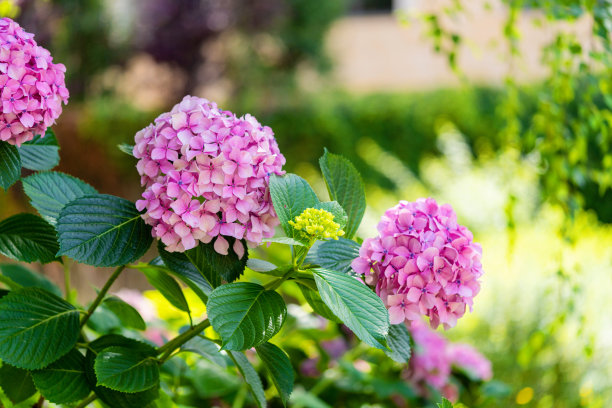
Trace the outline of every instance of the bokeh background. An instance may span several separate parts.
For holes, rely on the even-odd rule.
[[[61,144],[60,170],[78,176],[101,191],[136,200],[141,192],[134,159],[117,150],[118,143],[132,143],[136,132],[188,94],[205,97],[239,114],[250,113],[272,128],[287,160],[286,170],[302,175],[325,197],[325,187],[319,176],[317,162],[324,146],[351,159],[365,178],[369,206],[359,235],[372,236],[381,213],[396,202],[430,196],[453,205],[462,223],[470,227],[483,247],[485,277],[473,311],[445,336],[477,346],[492,362],[495,380],[488,391],[496,396],[495,404],[481,397],[465,403],[470,406],[583,407],[612,407],[612,159],[610,141],[612,67],[609,49],[610,5],[606,1],[286,0],[2,0],[0,13],[13,17],[66,67],[70,101],[54,129]],[[331,391],[357,396],[361,404],[383,398],[373,376],[350,377],[361,373],[331,364],[309,391],[320,399],[305,399],[301,406],[319,406]],[[79,265],[72,278],[82,300],[90,299],[107,275]],[[30,207],[19,188],[0,193],[0,214],[3,218]],[[125,274],[117,287],[147,290],[147,283],[135,272]],[[59,282],[61,272],[51,265],[43,272]],[[350,382],[361,382],[358,390],[351,388]]]

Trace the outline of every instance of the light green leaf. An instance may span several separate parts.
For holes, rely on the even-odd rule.
[[[332,270],[352,275],[354,275],[351,266],[352,261],[359,256],[360,245],[351,240],[340,238],[337,240],[319,241],[314,244],[305,260],[306,264],[318,265],[326,269]]]
[[[453,404],[448,400],[446,398],[442,398],[442,402],[441,403],[437,403],[438,408],[453,408]]]
[[[330,201],[328,202],[321,202],[315,205],[313,208],[326,210],[334,216],[334,221],[339,225],[340,229],[344,229],[346,225],[347,221],[347,216],[344,210],[337,201]]]
[[[0,368],[0,387],[13,404],[17,404],[27,399],[36,393],[36,389],[32,380],[30,373],[26,370],[15,367],[8,364],[3,364]]]
[[[276,212],[287,237],[291,238],[295,238],[294,230],[288,222],[302,213],[305,209],[314,207],[319,201],[316,195],[308,183],[300,177],[294,174],[286,174],[283,176],[278,176],[274,175],[270,176],[269,188],[274,208]]]
[[[324,154],[319,161],[321,170],[325,180],[331,200],[337,201],[344,209],[348,217],[348,222],[345,230],[346,238],[352,238],[356,232],[361,222],[366,208],[365,187],[360,174],[351,162],[344,157],[329,153],[326,148]]]
[[[20,178],[22,165],[20,156],[16,147],[4,141],[0,141],[0,187],[6,190]]]
[[[261,344],[269,339],[279,331],[287,314],[285,302],[277,292],[265,290],[263,286],[254,283],[240,282],[220,286],[214,290],[210,296],[207,306],[207,312],[211,323],[216,332],[221,336],[223,343],[223,349],[230,350],[244,350]]]
[[[181,280],[195,292],[205,304],[208,300],[208,297],[213,289],[210,284],[189,260],[184,253],[172,252],[174,253],[167,252],[164,248],[163,244],[160,240],[158,243],[158,250],[162,264],[166,266],[168,270]]]
[[[293,390],[294,382],[295,378],[293,368],[289,358],[283,350],[273,344],[267,342],[255,348],[262,362],[268,371],[273,382],[284,405],[287,406],[291,394]]]
[[[147,278],[148,282],[160,292],[168,302],[177,308],[188,313],[190,312],[189,306],[181,288],[177,282],[170,275],[171,272],[165,266],[152,265],[144,263],[139,263],[138,265],[134,265],[133,267],[143,272]]]
[[[278,268],[277,267],[277,266],[271,263],[264,260],[258,259],[254,259],[250,258],[247,262],[246,266],[250,269],[257,272],[263,272],[263,273],[272,271]]]
[[[38,287],[54,294],[59,297],[62,297],[62,293],[58,287],[44,276],[30,270],[19,264],[0,264],[0,270],[2,274],[21,286],[24,287]]]
[[[113,346],[104,349],[97,355],[94,365],[94,369],[98,380],[97,385],[105,386],[113,390],[128,393],[134,393],[144,391],[159,385],[159,365],[156,359],[149,353],[144,352],[125,347]]]
[[[37,261],[44,263],[52,262],[57,259],[56,254],[59,248],[53,227],[41,218],[32,214],[17,214],[0,222],[0,253],[9,258],[29,263]]]
[[[320,296],[318,292],[302,284],[297,284],[307,302],[312,308],[314,312],[323,317],[331,321],[338,323],[342,323],[331,311],[323,301]]]
[[[60,359],[44,369],[33,371],[31,375],[37,388],[45,398],[51,402],[58,404],[64,404],[77,401],[83,399],[88,396],[91,390],[86,380],[85,373],[85,358],[77,349],[73,349]]]
[[[181,351],[190,352],[196,353],[210,361],[224,368],[227,366],[225,359],[221,353],[220,348],[217,344],[209,340],[203,338],[198,335],[187,342],[181,347]]]
[[[122,144],[118,144],[117,147],[120,151],[133,157],[133,152],[134,146],[126,143],[120,143]]]
[[[127,264],[141,257],[149,248],[152,242],[151,227],[146,225],[132,202],[118,197],[102,194],[80,197],[69,203],[61,210],[57,225],[60,248],[59,255],[67,255],[80,262],[95,266],[117,266]]]
[[[73,348],[77,341],[79,334],[79,313],[73,306],[57,296],[38,288],[25,288],[15,290],[0,300],[0,359],[12,365],[30,370],[43,368],[57,360]]]
[[[143,319],[135,308],[119,298],[114,296],[111,296],[104,299],[103,304],[104,306],[119,318],[123,326],[133,328],[139,330],[146,330],[146,324]]]
[[[411,339],[410,334],[404,324],[399,324],[397,325],[390,325],[389,332],[387,339],[388,345],[390,350],[384,350],[387,355],[388,356],[395,361],[401,363],[406,363],[410,360],[411,352]]]
[[[270,242],[271,243],[276,243],[288,245],[292,245],[297,246],[304,247],[307,245],[306,244],[293,238],[285,237],[275,237],[271,238],[268,238],[263,240],[262,242],[266,243]]]
[[[64,206],[75,199],[86,195],[97,194],[96,190],[88,184],[76,178],[66,174],[58,172],[41,172],[22,179],[25,194],[31,199],[30,203],[46,221],[53,225],[56,225],[60,212]]]
[[[263,408],[267,407],[266,398],[261,379],[251,364],[243,353],[234,351],[228,351],[228,354],[233,361],[248,385],[258,407]]]
[[[43,139],[40,135],[37,135],[31,140],[22,144],[18,149],[19,154],[21,158],[22,167],[32,170],[39,171],[49,170],[58,165],[60,160],[59,153],[59,145],[55,135],[51,129],[48,129]]]
[[[379,297],[367,286],[355,278],[342,273],[321,268],[312,269],[315,281],[322,299],[332,312],[364,342],[369,345],[383,350],[387,348],[386,338],[389,330],[389,319],[387,310]]]

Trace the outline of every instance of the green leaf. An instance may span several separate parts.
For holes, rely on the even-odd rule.
[[[0,290],[0,299],[1,299],[10,293],[10,291],[9,290],[1,289]]]
[[[155,348],[147,344],[118,335],[104,335],[90,344],[86,356],[86,377],[90,386],[101,401],[113,408],[138,408],[147,407],[149,403],[158,398],[159,394],[159,387],[152,387],[144,391],[135,393],[126,393],[113,390],[104,386],[98,386],[94,366],[96,358],[96,354],[109,347],[123,347],[140,354],[146,354],[155,355]]]
[[[70,352],[54,363],[44,369],[34,371],[31,373],[35,386],[48,401],[58,404],[64,404],[77,401],[83,399],[88,396],[91,390],[86,380],[85,373],[85,358],[77,349],[72,349]]]
[[[188,286],[201,298],[204,303],[208,302],[208,298],[213,289],[210,284],[189,260],[185,254],[176,252],[170,253],[165,250],[162,242],[158,241],[158,251],[161,259],[170,272],[171,272]]]
[[[294,382],[295,378],[293,368],[287,354],[281,349],[273,344],[267,342],[255,348],[262,362],[268,371],[273,382],[284,405],[287,406],[291,394],[293,390]]]
[[[32,380],[30,373],[26,370],[21,369],[4,363],[0,368],[0,386],[6,395],[13,404],[17,404],[27,399],[36,393],[36,389]]]
[[[159,385],[159,365],[154,356],[149,353],[140,351],[125,347],[113,346],[104,349],[98,354],[95,360],[94,368],[98,381],[97,385],[101,385],[117,391],[129,393],[141,392]]]
[[[270,176],[269,188],[274,208],[276,212],[287,237],[291,238],[295,238],[294,230],[288,222],[298,216],[307,208],[311,208],[319,203],[318,198],[308,183],[300,177],[294,174],[286,174],[283,176],[278,176],[274,175]]]
[[[274,243],[304,247],[306,246],[306,244],[293,238],[285,237],[275,237],[271,238],[268,238],[263,240],[262,242],[267,243],[267,242]]]
[[[79,334],[79,313],[73,306],[57,296],[38,288],[24,288],[13,291],[0,300],[0,359],[14,366],[31,370],[43,368],[57,360],[73,348],[77,341]]]
[[[318,241],[313,245],[304,263],[318,265],[326,269],[332,270],[352,275],[354,275],[351,266],[352,261],[359,256],[360,245],[351,240],[340,238],[336,240]]]
[[[44,138],[39,135],[37,135],[31,140],[22,144],[18,149],[19,154],[21,158],[22,166],[28,169],[38,171],[50,170],[59,164],[60,159],[59,152],[59,145],[55,135],[51,129],[48,129]]]
[[[323,301],[320,296],[319,293],[304,285],[298,283],[298,285],[304,297],[307,302],[312,308],[314,312],[323,317],[331,321],[338,323],[342,323],[331,311]]]
[[[29,263],[39,261],[42,263],[47,263],[56,260],[56,254],[59,248],[53,227],[41,218],[32,214],[17,214],[0,222],[0,253],[9,258]]]
[[[242,352],[228,351],[228,354],[233,361],[248,385],[258,407],[263,408],[267,407],[264,389],[262,384],[261,379],[251,364]]]
[[[20,178],[22,165],[20,156],[17,148],[9,143],[0,140],[0,187],[6,190]]]
[[[453,404],[448,400],[446,398],[442,398],[442,402],[441,403],[437,403],[438,408],[453,408]]]
[[[360,174],[351,162],[345,158],[339,155],[331,154],[325,149],[324,155],[319,160],[321,170],[325,180],[331,200],[337,201],[344,209],[348,217],[348,221],[345,231],[346,238],[352,238],[355,234],[361,222],[366,208],[365,187]]]
[[[257,272],[261,272],[263,273],[273,271],[278,268],[277,267],[277,266],[271,263],[264,260],[250,258],[247,262],[246,266],[250,269]]]
[[[225,359],[221,353],[220,348],[217,344],[212,341],[206,339],[199,336],[196,336],[181,346],[181,351],[190,352],[195,353],[220,366],[224,368],[227,366]]]
[[[395,361],[401,363],[406,363],[410,360],[411,352],[411,338],[407,328],[404,324],[400,324],[396,325],[390,325],[387,339],[388,345],[390,350],[384,350],[387,355],[388,356]]]
[[[136,309],[116,296],[111,296],[104,299],[103,304],[109,310],[116,315],[124,326],[133,328],[139,330],[146,330],[146,324]]]
[[[285,302],[277,292],[265,290],[263,286],[254,283],[240,282],[220,286],[214,290],[210,296],[207,306],[207,312],[211,323],[216,332],[221,336],[223,343],[223,349],[230,350],[244,350],[261,344],[269,339],[279,331],[285,319],[287,312]]]
[[[19,264],[0,264],[0,270],[2,274],[21,286],[24,287],[38,287],[54,294],[59,297],[62,297],[62,293],[58,287],[44,276],[30,270]]]
[[[228,255],[221,255],[215,251],[212,242],[207,244],[200,243],[198,246],[185,252],[186,256],[197,269],[207,280],[214,289],[221,284],[221,278],[230,283],[236,280],[244,271],[248,257],[248,253],[245,240],[240,241],[246,251],[244,255],[240,260],[233,250],[234,238],[227,238],[230,245]]]
[[[315,281],[322,299],[332,312],[364,342],[369,345],[383,350],[387,348],[386,339],[389,329],[389,319],[387,310],[379,297],[368,287],[357,279],[342,273],[321,268],[313,269]]]
[[[80,262],[95,266],[117,266],[127,264],[141,257],[149,248],[152,242],[151,229],[143,220],[132,202],[118,197],[102,194],[80,197],[68,204],[61,210],[57,225],[60,248],[59,255],[67,255]]]
[[[320,202],[313,207],[317,209],[322,209],[327,211],[331,213],[334,217],[334,221],[339,225],[340,229],[344,229],[346,225],[347,221],[347,217],[346,213],[339,203],[335,201],[331,201],[327,202]]]
[[[170,303],[177,308],[188,313],[190,312],[189,306],[181,288],[177,282],[171,277],[167,268],[163,266],[141,263],[133,267],[138,269],[144,273],[149,283],[159,291],[166,299]]]
[[[133,152],[134,146],[126,143],[120,143],[122,144],[118,144],[117,147],[120,151],[133,157]]]
[[[66,174],[58,172],[44,172],[34,174],[22,180],[24,191],[30,199],[30,203],[46,221],[55,226],[59,217],[61,211],[64,206],[75,199],[86,195],[97,194],[96,190],[88,184],[76,178]]]

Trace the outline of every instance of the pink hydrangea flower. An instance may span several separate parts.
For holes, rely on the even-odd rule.
[[[373,286],[389,310],[390,322],[396,324],[417,320],[423,315],[428,316],[432,327],[436,329],[440,323],[447,329],[456,325],[457,319],[465,315],[466,305],[472,308],[473,298],[480,290],[479,279],[483,273],[481,262],[482,247],[473,241],[473,234],[465,227],[457,224],[456,215],[449,204],[439,206],[433,198],[411,202],[403,201],[386,211],[378,225],[379,235],[375,238],[365,239],[360,250],[360,256],[352,262],[352,267],[357,274],[363,275],[367,284]]]
[[[0,96],[2,104],[2,113],[0,117],[0,140],[19,146],[23,143],[33,139],[36,134],[44,137],[47,128],[53,125],[62,112],[62,103],[67,104],[69,93],[65,85],[65,66],[61,64],[54,64],[50,53],[34,41],[33,34],[27,33],[15,22],[8,18],[1,18],[0,23]]]
[[[161,115],[150,125],[136,134],[133,154],[138,159],[137,168],[145,191],[136,204],[139,211],[146,210],[142,218],[153,227],[152,235],[161,239],[168,251],[183,251],[196,247],[199,242],[208,243],[214,239],[214,250],[226,256],[233,240],[232,249],[239,257],[243,256],[245,249],[239,240],[245,239],[249,246],[256,246],[265,238],[272,237],[279,221],[273,208],[268,188],[269,176],[273,174],[282,175],[285,158],[280,152],[271,128],[262,126],[251,114],[238,118],[232,112],[220,110],[215,103],[197,97],[187,96],[170,111]]]

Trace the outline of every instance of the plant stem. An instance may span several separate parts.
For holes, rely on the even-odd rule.
[[[71,301],[70,297],[71,297],[70,293],[71,289],[70,276],[70,268],[69,259],[66,257],[63,258],[64,275],[65,295],[65,299],[69,302]]]
[[[84,408],[92,402],[97,399],[97,396],[95,394],[91,394],[91,395],[76,406],[75,408]]]
[[[162,354],[160,361],[162,363],[166,361],[174,351],[186,342],[196,336],[200,333],[205,329],[211,325],[208,318],[197,325],[187,330],[164,345],[160,347],[157,351],[158,354]]]
[[[292,276],[292,274],[296,269],[291,268],[281,277],[278,278],[264,285],[265,290],[274,290],[279,287],[282,283]]]
[[[98,294],[96,298],[89,308],[86,315],[82,318],[80,324],[82,328],[89,319],[95,310],[99,305],[114,282],[119,276],[126,266],[124,265],[117,268],[110,277],[107,281],[102,289]]]

